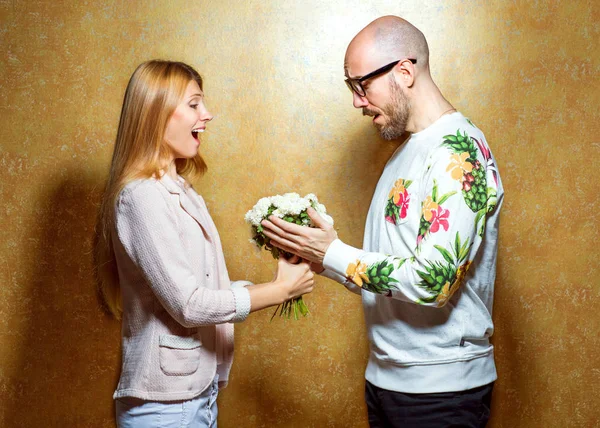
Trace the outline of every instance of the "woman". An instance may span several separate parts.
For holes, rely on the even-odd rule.
[[[141,64],[132,75],[125,94],[108,183],[100,211],[96,254],[101,293],[110,311],[118,317],[122,314],[122,372],[115,394],[118,427],[216,426],[216,397],[218,388],[226,385],[232,361],[233,345],[233,322],[241,322],[251,313],[312,291],[313,275],[306,263],[293,264],[281,258],[274,282],[243,287],[231,287],[218,234],[203,200],[192,188],[186,178],[203,172],[207,168],[199,152],[200,136],[212,118],[204,103],[202,79],[194,69],[184,63],[154,60]]]

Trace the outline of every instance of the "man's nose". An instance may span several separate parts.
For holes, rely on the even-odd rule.
[[[368,106],[368,102],[366,98],[359,95],[355,92],[353,92],[353,106],[356,108],[362,108]]]

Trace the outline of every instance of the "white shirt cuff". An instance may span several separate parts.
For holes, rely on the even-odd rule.
[[[363,251],[355,248],[344,243],[340,240],[336,239],[329,246],[323,260],[323,266],[327,269],[331,270],[341,276],[346,277],[346,272],[349,264],[354,262],[362,256]]]

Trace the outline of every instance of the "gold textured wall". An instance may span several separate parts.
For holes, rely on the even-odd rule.
[[[358,30],[381,14],[401,14],[423,30],[430,43],[434,77],[447,97],[485,132],[497,158],[507,192],[503,212],[494,315],[499,378],[494,393],[492,427],[599,427],[600,357],[599,185],[596,171],[600,163],[599,70],[600,9],[596,0],[484,1],[317,1],[72,1],[0,0],[0,198],[0,427],[113,427],[112,395],[119,371],[119,325],[98,310],[93,289],[90,255],[95,214],[109,162],[122,97],[129,75],[140,62],[152,58],[178,59],[194,64],[204,76],[208,103],[215,116],[201,145],[210,170],[195,186],[204,196],[221,233],[231,278],[267,282],[274,273],[274,262],[251,248],[243,215],[259,197],[284,191],[315,192],[334,216],[342,239],[360,247],[364,221],[376,180],[394,146],[379,139],[370,123],[355,110],[343,81],[343,57],[347,43]],[[362,378],[368,352],[360,300],[333,282],[320,278],[315,292],[306,299],[312,315],[300,322],[269,321],[271,310],[253,315],[236,330],[237,349],[230,385],[220,396],[220,427],[367,427]]]

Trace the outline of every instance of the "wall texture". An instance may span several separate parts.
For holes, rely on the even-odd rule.
[[[99,311],[94,295],[90,254],[95,214],[109,163],[123,92],[131,72],[142,61],[157,57],[188,61],[204,74],[208,105],[215,115],[201,147],[211,169],[195,186],[204,195],[221,233],[232,279],[270,280],[275,267],[268,254],[252,250],[243,216],[259,197],[287,191],[315,192],[337,220],[338,232],[346,242],[360,247],[365,216],[378,175],[395,145],[381,141],[368,121],[352,108],[350,95],[343,82],[343,57],[347,43],[358,30],[381,14],[401,14],[423,30],[430,43],[434,77],[449,100],[483,129],[496,155],[506,188],[494,318],[499,379],[494,394],[492,427],[600,427],[598,399],[600,392],[600,350],[599,187],[596,172],[600,159],[600,44],[600,6],[596,0],[364,1],[353,0],[255,1],[78,1],[0,0],[0,198],[0,427],[110,427],[114,425],[112,395],[119,371],[119,325]],[[306,298],[312,315],[298,322],[269,321],[271,311],[251,315],[236,331],[237,351],[230,385],[220,396],[220,427],[367,427],[362,395],[367,349],[360,300],[337,284],[320,278],[315,292]]]

